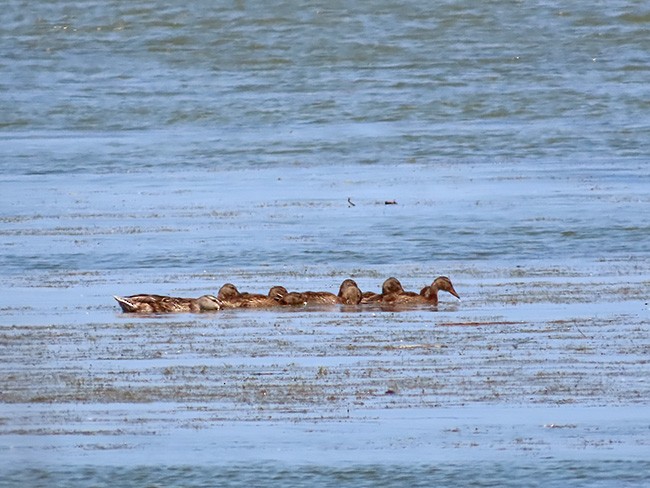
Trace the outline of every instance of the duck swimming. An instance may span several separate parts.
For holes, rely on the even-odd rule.
[[[241,308],[264,308],[280,306],[279,300],[285,296],[288,292],[283,286],[272,286],[267,295],[246,293],[241,293],[237,300],[238,306]]]
[[[361,303],[362,299],[362,293],[360,289],[355,281],[351,279],[345,279],[340,286],[338,294],[339,302],[346,305],[357,305]]]
[[[350,304],[358,304],[361,300],[361,292],[354,280],[346,279],[342,283],[339,289],[338,295],[328,292],[321,291],[317,292],[312,291],[298,292],[293,292],[285,294],[279,301],[282,305],[306,305],[310,304],[321,305]]]
[[[277,306],[281,305],[279,300],[288,293],[285,287],[279,286],[275,286],[271,287],[267,295],[241,292],[232,283],[226,283],[220,289],[216,297],[221,301],[224,308],[263,308]]]
[[[371,303],[375,302],[382,301],[383,297],[393,294],[402,293],[414,293],[412,292],[405,292],[399,280],[395,277],[391,277],[386,279],[382,285],[382,291],[380,294],[372,292],[367,292],[363,293],[362,302],[360,303]]]
[[[434,306],[438,304],[438,291],[445,291],[449,293],[455,297],[460,300],[460,296],[455,290],[451,281],[448,277],[444,276],[440,276],[433,281],[431,285],[422,289],[420,294],[429,300]]]
[[[338,294],[322,291],[289,292],[282,286],[272,286],[267,295],[241,292],[231,283],[224,284],[219,290],[217,295],[204,295],[198,298],[186,298],[149,294],[134,295],[125,297],[113,296],[125,313],[156,313],[216,311],[226,308],[266,308],[284,305],[333,305],[337,304],[350,305],[379,303],[382,307],[396,307],[422,305],[438,306],[438,291],[445,291],[460,299],[449,278],[445,276],[439,276],[430,285],[426,286],[418,293],[405,291],[398,279],[392,276],[383,282],[381,293],[362,293],[355,281],[351,279],[344,280],[339,287]]]
[[[404,306],[413,305],[426,304],[434,306],[438,306],[438,290],[446,291],[460,300],[460,297],[454,288],[449,278],[445,276],[440,276],[433,281],[431,285],[423,287],[419,294],[412,292],[395,292],[383,295],[380,301],[383,304],[406,305]]]
[[[376,299],[379,295],[378,293],[370,291],[365,291],[367,292],[362,292],[362,298],[361,303],[367,303],[369,302],[376,301]]]
[[[386,279],[382,285],[382,295],[387,295],[393,293],[404,293],[405,291],[401,283],[398,279],[394,277],[389,277],[391,278]]]
[[[242,293],[238,290],[234,284],[230,283],[225,283],[219,290],[217,294],[217,298],[221,301],[223,308],[239,308],[241,301]]]
[[[226,283],[220,288],[217,294],[217,298],[222,301],[232,300],[237,298],[241,296],[241,294],[234,284],[230,283]]]
[[[216,311],[222,309],[222,302],[216,297],[212,295],[204,295],[198,298],[186,298],[166,296],[151,294],[141,294],[124,297],[114,296],[114,298],[125,313],[178,313]]]
[[[303,292],[291,292],[287,294],[279,300],[280,304],[285,305],[306,305],[310,304],[331,305],[339,303],[339,297],[333,293],[327,292],[320,292],[307,291]]]

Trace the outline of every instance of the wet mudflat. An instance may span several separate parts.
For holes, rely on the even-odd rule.
[[[351,170],[298,171],[304,180],[277,179],[275,170],[223,172],[202,175],[173,175],[177,192],[170,203],[167,187],[138,174],[106,193],[104,177],[28,177],[2,194],[7,200],[1,235],[3,243],[0,314],[0,460],[4,485],[63,486],[111,485],[118,478],[123,486],[203,484],[258,485],[266,475],[296,485],[328,484],[345,477],[357,486],[398,485],[458,480],[456,484],[546,481],[543,486],[566,486],[567,480],[647,482],[649,367],[647,216],[636,208],[647,203],[647,187],[635,177],[591,190],[579,174],[560,179],[533,170],[525,179],[502,179],[503,167],[490,165],[479,174],[492,184],[481,189],[452,167],[441,184],[440,171],[354,170],[354,208],[349,203]],[[449,275],[462,300],[441,292],[438,309],[397,310],[365,307],[300,308],[143,316],[122,313],[112,296],[146,292],[193,297],[216,292],[224,282],[233,282],[243,291],[263,293],[278,283],[292,290],[336,291],[344,278],[354,278],[363,290],[377,291],[386,277],[397,276],[408,290],[418,290],[439,275]],[[376,182],[392,180],[391,194],[404,195],[395,206],[376,197]],[[615,208],[618,225],[605,225],[595,218]],[[21,205],[19,195],[36,194],[32,207]],[[243,179],[252,190],[243,195],[236,190]],[[397,472],[413,474],[405,482]]]
[[[66,295],[84,293],[86,302],[73,307],[47,302],[21,306],[21,288],[15,289],[17,306],[2,310],[11,325],[2,327],[3,356],[1,382],[0,438],[4,470],[16,462],[51,468],[63,459],[72,464],[137,466],[145,464],[208,466],[243,462],[335,466],[407,463],[411,466],[433,462],[499,462],[516,460],[524,464],[540,457],[551,460],[647,462],[650,425],[646,400],[650,395],[648,368],[648,270],[636,264],[596,263],[585,275],[571,268],[452,269],[462,302],[443,294],[438,309],[396,310],[364,307],[286,308],[267,310],[229,310],[212,313],[139,316],[121,313],[105,291],[116,276],[72,274],[36,292]],[[177,276],[163,279],[183,283],[188,292],[213,288],[218,276]],[[343,270],[311,269],[310,281],[316,286],[341,281]],[[357,270],[355,278],[364,290],[378,285],[377,270]],[[405,286],[426,282],[421,269],[403,267]],[[258,275],[249,288],[262,290],[269,276]],[[290,283],[292,271],[272,278]],[[47,324],[40,321],[44,306],[49,308]],[[246,273],[232,272],[241,281]]]

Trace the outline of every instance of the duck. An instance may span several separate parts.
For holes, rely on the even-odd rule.
[[[450,279],[446,276],[439,276],[427,287],[422,288],[420,295],[426,298],[432,305],[437,306],[438,304],[438,291],[445,291],[460,300],[461,298],[454,288]]]
[[[306,306],[308,303],[307,298],[303,296],[303,293],[299,292],[289,292],[277,301],[279,304],[285,306]]]
[[[323,292],[306,291],[304,292],[289,292],[278,301],[282,305],[306,305],[310,304],[325,305],[339,304],[339,296],[329,292]]]
[[[334,294],[330,292],[320,291],[316,292],[312,291],[296,292],[291,292],[284,295],[279,301],[281,305],[306,305],[310,304],[321,305],[350,304],[359,304],[361,301],[361,292],[355,281],[351,279],[345,279],[340,286],[338,294]]]
[[[196,298],[189,298],[175,297],[151,294],[141,294],[124,297],[120,296],[112,296],[117,301],[123,312],[128,313],[177,313],[217,311],[222,309],[222,303],[215,295],[206,295]]]
[[[222,301],[232,300],[237,298],[241,296],[241,294],[234,284],[230,283],[226,283],[222,285],[217,294],[217,298]]]
[[[404,293],[405,291],[401,283],[397,278],[393,277],[388,277],[390,278],[386,279],[382,285],[382,295],[385,295],[393,293]]]
[[[438,306],[438,291],[446,291],[459,299],[461,298],[455,290],[449,278],[445,276],[439,276],[429,285],[422,288],[419,294],[412,292],[403,291],[392,292],[382,296],[380,303],[387,304],[404,306],[425,304],[434,306]]]
[[[357,305],[361,303],[362,299],[362,293],[360,289],[355,281],[351,279],[345,279],[340,286],[338,294],[339,302],[345,305]]]
[[[362,296],[361,303],[370,303],[374,301],[377,301],[380,294],[370,291],[364,291],[366,292],[362,292]]]
[[[383,297],[393,294],[404,293],[414,293],[412,292],[405,292],[401,283],[397,278],[393,277],[389,277],[383,282],[382,287],[382,293],[368,292],[364,292],[362,295],[362,299],[361,303],[368,303],[379,302],[383,300]]]
[[[221,301],[224,308],[260,308],[271,307],[280,305],[279,300],[289,292],[282,286],[275,286],[271,287],[267,295],[242,292],[239,291],[233,283],[226,283],[220,289],[216,297]]]
[[[221,286],[217,294],[217,298],[221,301],[223,308],[238,308],[241,303],[241,298],[242,294],[233,283],[226,283]]]
[[[242,308],[264,308],[280,306],[279,300],[287,294],[288,292],[286,288],[282,286],[274,286],[269,289],[268,295],[259,294],[243,293],[238,297],[238,306]]]

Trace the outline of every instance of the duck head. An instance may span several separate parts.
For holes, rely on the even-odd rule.
[[[351,305],[355,305],[360,303],[362,298],[362,293],[357,284],[354,280],[350,279],[345,279],[342,283],[339,290],[338,296],[341,302],[345,304]]]
[[[285,287],[281,286],[274,286],[272,287],[271,287],[268,293],[268,297],[278,301],[284,297],[286,294],[287,296],[288,291]]]
[[[451,281],[448,277],[444,276],[439,276],[441,277],[436,278],[432,284],[434,286],[439,290],[445,291],[449,293],[459,299],[461,299],[459,295],[455,290]]]
[[[241,296],[241,294],[235,286],[236,285],[229,283],[225,283],[220,289],[216,297],[220,300],[232,300],[237,298]]]
[[[221,310],[222,306],[222,302],[214,295],[204,295],[196,299],[199,307],[200,311],[216,311]]]
[[[437,292],[441,290],[449,293],[460,300],[459,294],[455,290],[451,281],[448,277],[444,276],[440,276],[434,280],[430,286],[423,288],[420,294],[428,298],[432,298],[434,295],[437,299]]]
[[[390,277],[383,282],[382,289],[382,294],[386,295],[393,293],[400,293],[405,292],[399,280],[394,277]]]

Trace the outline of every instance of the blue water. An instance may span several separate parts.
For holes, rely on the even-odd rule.
[[[432,257],[461,260],[591,258],[644,259],[648,254],[648,113],[650,93],[647,82],[648,14],[642,3],[616,2],[561,6],[540,2],[477,5],[473,2],[441,2],[434,5],[388,1],[320,6],[299,2],[268,7],[236,2],[228,6],[139,2],[32,2],[28,9],[12,1],[2,14],[3,52],[0,80],[2,267],[20,273],[34,269],[98,269],[166,265],[236,265],[259,262],[306,263],[337,261],[365,264],[419,261]],[[260,229],[274,245],[253,245]],[[382,202],[396,200],[399,206],[384,209]],[[56,241],[52,257],[42,251]],[[218,243],[206,252],[206,240]]]
[[[104,467],[89,467],[77,470],[73,476],[64,471],[44,471],[34,470],[28,473],[34,487],[84,487],[90,479],[97,487],[112,486],[134,487],[141,486],[222,486],[243,487],[261,484],[268,486],[295,486],[300,487],[321,486],[328,487],[351,486],[367,487],[384,486],[388,487],[469,486],[483,487],[494,486],[516,487],[520,486],[543,487],[560,487],[569,485],[579,487],[640,486],[648,480],[641,471],[649,469],[648,463],[635,464],[623,461],[587,464],[579,466],[566,462],[550,463],[540,470],[538,465],[514,465],[510,463],[456,463],[429,465],[413,465],[406,469],[401,465],[375,465],[360,467],[342,467],[302,466],[298,468],[268,464],[250,465],[230,465],[217,468],[208,466],[200,467],[185,466],[169,467],[153,470],[149,467],[108,469]],[[7,479],[0,486],[15,486],[24,484],[24,476],[19,476]]]
[[[82,1],[5,1],[0,16],[0,314],[5,352],[2,404],[16,403],[22,376],[44,379],[75,367],[43,345],[59,343],[85,350],[89,343],[67,342],[69,326],[111,328],[124,326],[110,295],[146,292],[198,294],[230,281],[255,292],[279,282],[293,288],[334,289],[343,278],[354,275],[363,288],[377,290],[384,278],[396,273],[413,289],[444,273],[460,284],[464,301],[444,310],[447,322],[532,320],[535,328],[573,323],[602,341],[609,358],[624,351],[642,357],[646,352],[650,230],[650,10],[644,2],[615,1],[583,3],[450,1],[281,2],[271,6],[258,2]],[[419,461],[353,469],[333,459],[323,467],[304,469],[291,463],[245,467],[176,466],[165,463],[153,469],[72,466],[13,472],[3,486],[24,485],[27,479],[35,486],[103,486],[111,479],[124,479],[123,485],[248,484],[263,471],[278,484],[379,486],[432,484],[580,486],[641,485],[648,467],[636,460],[610,459],[604,468],[588,454],[575,460],[505,463],[488,467],[470,462],[432,467]],[[624,372],[623,394],[608,383],[588,403],[622,403],[644,389],[642,362]],[[300,323],[317,328],[330,320],[327,314],[301,316]],[[376,340],[381,318],[358,329]],[[35,333],[30,327],[52,331],[52,337],[21,341]],[[104,357],[91,347],[83,359],[93,363]],[[235,353],[245,355],[257,346],[258,336]],[[232,328],[246,327],[250,318],[234,316]],[[5,434],[22,421],[7,415]],[[279,355],[290,361],[295,351],[280,346]],[[615,328],[636,334],[632,346]],[[265,316],[260,323],[271,328],[277,318]],[[63,406],[72,401],[65,395],[52,401]],[[135,331],[151,322],[135,320]],[[142,353],[156,354],[146,342]],[[558,300],[570,305],[555,309]]]

